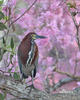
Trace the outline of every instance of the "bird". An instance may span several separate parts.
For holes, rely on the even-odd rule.
[[[36,75],[38,65],[39,53],[38,47],[35,41],[37,39],[44,39],[47,37],[36,34],[38,33],[33,32],[29,32],[23,39],[20,43],[18,47],[17,55],[18,57],[18,62],[20,71],[21,79],[22,80],[28,78],[30,75],[32,79],[32,85],[33,83],[33,79]]]

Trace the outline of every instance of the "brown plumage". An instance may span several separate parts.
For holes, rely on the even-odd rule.
[[[32,78],[35,77],[36,73],[36,71],[38,64],[38,47],[36,43],[35,44],[35,39],[42,38],[46,38],[44,36],[40,36],[33,32],[32,32],[28,34],[27,34],[23,39],[20,44],[18,48],[18,61],[20,70],[22,77],[22,78],[26,78],[30,75]]]

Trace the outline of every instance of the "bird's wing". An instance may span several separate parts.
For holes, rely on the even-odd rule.
[[[20,70],[21,74],[22,72],[22,64],[20,58],[19,51],[17,52],[18,58],[18,62]]]

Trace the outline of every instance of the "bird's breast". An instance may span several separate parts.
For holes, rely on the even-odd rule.
[[[35,42],[33,47],[32,45],[31,47],[31,43],[29,41],[25,41],[27,42],[21,44],[18,49],[20,50],[18,50],[19,52],[19,56],[21,60],[21,63],[25,66],[27,66],[29,63],[29,65],[35,63],[35,61],[38,56],[38,48]]]
[[[31,76],[32,69],[33,71],[35,67],[34,65],[29,65],[31,66],[26,67],[28,66],[25,67],[25,66],[22,67],[22,71],[25,75],[29,76],[30,75]]]

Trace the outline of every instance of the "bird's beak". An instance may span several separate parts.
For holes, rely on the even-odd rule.
[[[36,39],[43,39],[48,37],[37,35],[36,34]]]

